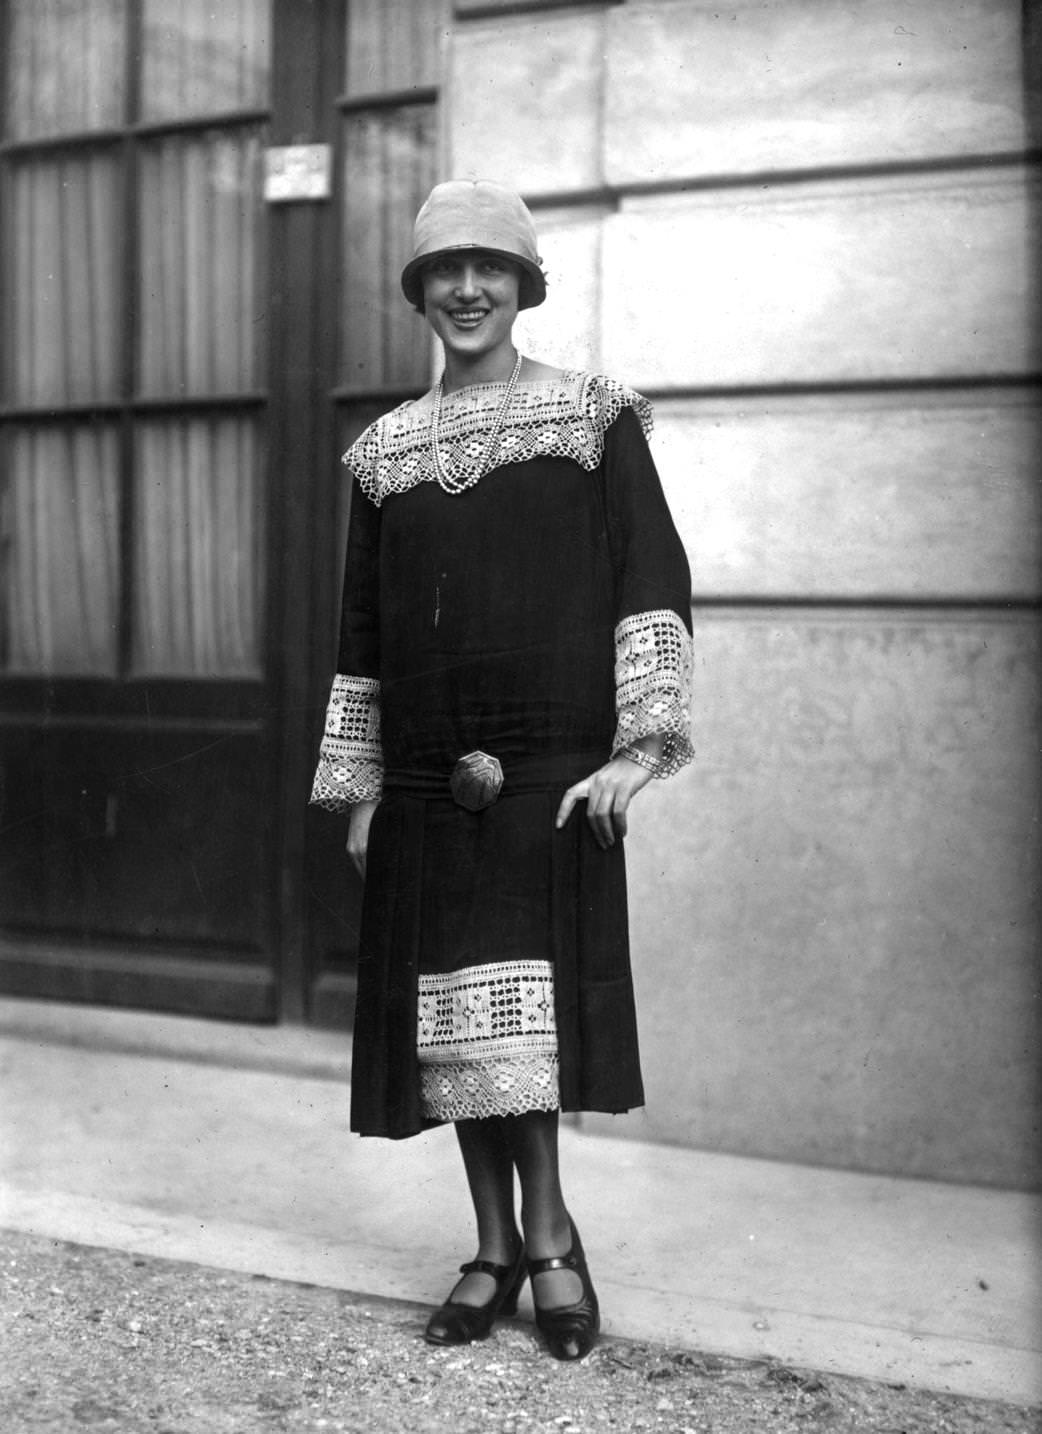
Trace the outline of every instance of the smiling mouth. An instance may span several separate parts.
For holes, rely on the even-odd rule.
[[[488,311],[483,309],[458,309],[449,311],[450,318],[456,323],[466,326],[472,326],[479,322],[486,316]]]

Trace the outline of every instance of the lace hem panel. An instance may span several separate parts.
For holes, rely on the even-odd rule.
[[[338,812],[361,800],[376,800],[381,796],[383,767],[380,730],[379,682],[375,679],[335,674],[327,707],[325,727],[310,802]]]
[[[504,384],[474,385],[444,398],[439,430],[443,470],[454,483],[473,482],[476,463],[487,472],[506,464],[547,456],[568,457],[590,472],[602,461],[605,433],[624,407],[633,408],[647,437],[653,426],[652,406],[644,397],[610,377],[571,370],[554,379],[519,384],[496,434]],[[401,405],[369,427],[342,457],[367,496],[378,506],[390,494],[402,494],[423,481],[437,481],[431,443],[432,401],[430,395]],[[495,434],[494,451],[486,454],[486,445]]]
[[[417,1054],[421,1064],[527,1059],[557,1053],[552,963],[534,960],[488,963],[444,974],[420,974],[417,1018]]]
[[[531,1110],[551,1111],[559,1109],[558,1059],[556,1053],[544,1053],[518,1058],[420,1065],[420,1086],[421,1107],[425,1117],[443,1121],[523,1114]]]
[[[617,723],[613,753],[637,739],[654,734],[664,734],[665,740],[658,777],[671,776],[695,757],[690,737],[690,713],[692,693],[693,659],[692,639],[678,614],[669,609],[638,613],[619,622],[615,634],[616,662]]]

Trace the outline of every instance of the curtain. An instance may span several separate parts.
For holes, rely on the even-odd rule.
[[[263,609],[263,465],[261,428],[254,418],[215,417],[139,422],[134,465],[132,669],[136,674],[205,677],[259,676]],[[147,397],[234,395],[253,391],[264,383],[264,297],[258,285],[264,270],[260,177],[261,135],[256,131],[237,130],[155,141],[141,147],[141,185],[138,392]]]
[[[345,92],[349,95],[370,95],[405,89],[415,86],[435,86],[440,78],[442,40],[449,27],[449,0],[350,0],[347,11]]]
[[[139,112],[129,112],[126,86],[131,0],[7,0],[3,138],[25,140],[77,135],[70,147],[1,155],[3,204],[0,221],[4,338],[3,403],[20,411],[6,429],[0,485],[0,665],[18,673],[123,675],[127,672],[216,677],[254,676],[259,672],[263,605],[263,424],[235,401],[265,386],[265,212],[260,195],[262,128],[219,117],[269,105],[271,0],[139,0],[142,29],[137,78]],[[178,402],[221,398],[220,414],[150,417],[140,400]],[[133,124],[200,117],[215,119],[206,130],[149,137],[134,134]],[[89,425],[63,407],[108,403],[110,417]],[[121,337],[133,327],[133,373]],[[137,233],[138,253],[130,253],[126,236]],[[119,640],[129,630],[130,655]]]
[[[39,426],[19,425],[6,434],[4,471],[0,477],[3,609],[0,625],[4,667],[23,674],[113,675],[118,665],[119,539],[119,457],[116,425],[52,424],[46,410],[118,397],[120,380],[118,174],[114,157],[103,152],[19,159],[9,166],[2,243],[9,277],[4,308],[6,400],[13,405],[42,409]]]
[[[342,121],[343,146],[340,379],[347,387],[425,387],[430,364],[430,343],[425,326],[407,307],[399,287],[399,274],[410,255],[414,215],[436,179],[437,107],[433,102],[417,104],[347,110]],[[373,97],[439,83],[443,42],[450,20],[449,0],[351,0],[346,8],[345,91],[349,97]]]
[[[141,163],[142,186],[139,315],[139,392],[150,397],[248,392],[258,386],[263,369],[264,303],[257,281],[263,270],[263,221],[260,198],[261,135],[256,131],[235,131],[188,139],[178,137],[142,146]]]
[[[143,13],[142,117],[148,121],[266,106],[269,94],[271,5],[268,0],[144,0]]]
[[[411,255],[412,226],[417,210],[434,183],[436,108],[432,104],[348,114],[344,119],[343,248],[340,379],[353,387],[399,385],[424,387],[431,362],[428,329],[406,303],[399,285],[400,272]]]
[[[6,435],[6,481],[0,491],[0,591],[3,597],[0,635],[6,668],[18,674],[113,675],[117,667],[119,576],[118,434],[114,426],[78,424],[15,428]]]
[[[142,423],[138,431],[135,467],[133,665],[137,674],[199,676],[257,676],[260,670],[263,575],[263,530],[262,437],[256,420],[226,417]]]
[[[7,298],[5,328],[10,337],[6,355],[9,400],[18,405],[56,405],[117,397],[120,377],[119,290],[120,243],[118,229],[119,176],[114,157],[105,152],[17,161],[11,166],[7,190],[10,214],[5,238],[11,281]]]
[[[7,0],[6,137],[15,141],[115,126],[123,122],[125,101],[126,0]]]

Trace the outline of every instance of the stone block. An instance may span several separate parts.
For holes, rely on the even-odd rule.
[[[449,172],[458,177],[495,178],[527,194],[547,194],[595,186],[601,183],[600,151],[601,147],[600,105],[604,18],[603,13],[565,13],[487,20],[456,27],[448,59],[446,138]]]
[[[926,600],[1037,599],[1042,531],[1037,463],[1042,449],[1042,415],[1035,390],[915,390],[902,393],[672,401],[657,404],[653,448],[672,511],[689,550],[695,597],[885,598]]]
[[[1032,239],[1039,182],[1018,165],[994,170],[753,187],[695,194],[631,198],[606,222],[604,296],[605,360],[613,370],[628,373],[639,386],[730,386],[1032,373],[1039,365],[1039,345],[1031,298],[1037,287]]]
[[[601,362],[600,315],[601,235],[605,211],[594,205],[567,209],[541,210],[535,215],[541,256],[547,277],[547,300],[538,308],[522,311],[513,334],[522,352],[565,368],[599,369]]]
[[[908,1175],[1027,1188],[1042,1176],[1037,1138],[1038,630],[1032,618],[887,613],[843,615],[696,613],[695,765],[670,782],[650,784],[634,803],[628,847],[633,948],[649,1110],[634,1133],[717,1150]]]
[[[679,0],[656,0],[622,6],[608,15],[606,64],[605,165],[608,183],[813,169],[1021,150],[1026,144],[1020,57],[1020,5],[1011,0],[786,0],[786,4],[734,3],[718,8]]]

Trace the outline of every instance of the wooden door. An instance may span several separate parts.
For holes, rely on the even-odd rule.
[[[429,354],[422,326],[396,292],[412,214],[435,176],[437,80],[446,6],[439,0],[331,0],[302,6],[294,1],[111,0],[71,7],[56,0],[7,0],[0,33],[0,594],[0,990],[253,1019],[348,1019],[360,896],[344,860],[344,823],[306,805],[334,656],[348,492],[336,456],[371,417],[425,387]],[[327,147],[332,181],[326,197],[264,196],[273,151],[301,143]]]
[[[277,914],[273,909],[273,719],[279,677],[270,642],[274,567],[269,517],[276,496],[269,457],[271,324],[267,295],[272,236],[262,196],[263,156],[272,125],[272,18],[267,0],[170,8],[155,0],[102,0],[88,7],[13,0],[4,9],[2,191],[3,332],[0,419],[3,561],[0,894],[4,932],[0,976],[4,990],[265,1019],[277,1008]]]

